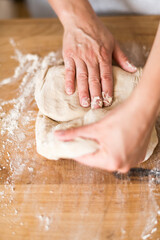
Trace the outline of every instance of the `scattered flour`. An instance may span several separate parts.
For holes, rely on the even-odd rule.
[[[7,86],[8,93],[7,91],[8,96],[14,96],[7,100],[2,99],[0,93],[0,116],[1,124],[0,135],[3,152],[0,153],[2,157],[6,154],[8,148],[12,149],[16,148],[16,151],[11,152],[6,161],[9,165],[12,177],[12,178],[17,175],[21,175],[25,169],[28,161],[29,150],[31,151],[34,145],[34,137],[30,137],[34,134],[33,123],[36,117],[36,110],[35,112],[36,105],[34,99],[34,91],[35,81],[34,77],[36,72],[51,65],[59,64],[63,61],[59,53],[51,52],[47,55],[42,58],[37,55],[33,54],[24,54],[19,50],[17,49],[17,45],[13,39],[9,39],[10,43],[14,48],[16,54],[10,58],[17,60],[18,66],[15,68],[13,76],[0,81],[0,91]],[[11,85],[17,86],[16,90],[8,87]],[[29,173],[33,172],[32,168],[28,168]],[[32,134],[28,131],[32,129]]]
[[[97,106],[102,107],[103,103],[99,96],[96,96],[95,98],[94,96],[91,102],[91,108],[94,109],[95,109]]]
[[[0,196],[3,196],[4,195],[4,191],[2,191],[1,193],[0,191]]]
[[[31,173],[35,170],[31,167],[28,167],[28,171]]]
[[[61,59],[57,60],[57,55],[59,55],[54,52],[51,52],[46,56],[44,58],[40,58],[38,55],[28,54],[25,55],[17,49],[15,49],[15,56],[11,57],[17,61],[18,61],[19,65],[15,68],[14,75],[8,78],[3,80],[0,82],[0,86],[4,86],[4,85],[16,82],[22,79],[20,84],[17,90],[18,97],[7,101],[2,101],[0,98],[0,116],[2,119],[2,126],[1,135],[5,134],[7,132],[9,136],[10,135],[14,135],[14,130],[18,129],[18,121],[20,118],[22,114],[34,99],[34,91],[35,81],[34,76],[36,72],[51,65],[59,64],[63,60]],[[3,107],[9,104],[13,104],[11,105],[13,106],[10,111],[6,114]],[[13,39],[10,39],[10,44],[11,42],[12,46],[16,46]]]
[[[150,173],[154,172],[154,178],[153,176],[149,176],[149,184],[148,182],[149,194],[148,199],[149,205],[147,209],[148,217],[145,219],[146,223],[146,224],[141,236],[141,239],[146,240],[144,239],[149,239],[152,235],[154,233],[157,231],[157,227],[156,226],[158,223],[158,214],[160,210],[159,211],[159,206],[157,202],[155,197],[157,193],[156,194],[156,189],[155,180],[158,180],[157,175],[159,172],[159,170],[158,169],[154,169],[150,171],[152,172]],[[158,195],[160,196],[159,192]]]
[[[50,227],[51,222],[51,218],[47,216],[39,215],[37,216],[40,222],[41,226],[43,226],[46,232],[47,231],[48,231]]]
[[[34,91],[35,81],[34,76],[36,72],[43,68],[61,63],[62,59],[59,53],[50,52],[50,53],[42,58],[34,54],[24,54],[19,50],[17,49],[17,45],[13,39],[10,39],[10,43],[14,48],[16,54],[10,58],[17,60],[18,64],[14,71],[13,76],[0,81],[0,149],[3,149],[0,153],[0,158],[5,159],[4,165],[0,165],[0,178],[4,183],[4,187],[5,191],[0,191],[0,215],[5,216],[9,208],[11,210],[14,217],[15,223],[20,216],[20,210],[14,207],[15,193],[15,184],[17,180],[22,179],[23,182],[23,172],[28,173],[28,179],[31,181],[34,170],[35,160],[38,154],[33,149],[35,145],[34,128],[34,122],[37,114],[36,109],[36,105],[34,99]],[[45,231],[48,231],[50,226],[51,218],[40,214],[39,219],[44,228]],[[17,234],[14,230],[14,222],[10,223],[7,223],[12,230],[12,234]],[[9,173],[7,178],[3,179],[3,173],[6,169]],[[3,90],[7,93],[7,97],[3,98]],[[23,227],[24,224],[21,220],[19,226]]]

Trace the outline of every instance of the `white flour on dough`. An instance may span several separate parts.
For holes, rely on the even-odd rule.
[[[78,96],[77,89],[74,94],[70,96],[65,93],[64,84],[64,76],[65,70],[63,65],[46,68],[40,71],[36,77],[36,83],[35,98],[40,111],[37,117],[36,126],[36,144],[38,153],[47,158],[56,160],[62,158],[75,158],[87,154],[95,152],[100,146],[94,141],[87,139],[78,138],[72,141],[66,142],[58,141],[54,136],[54,131],[60,129],[66,129],[72,127],[76,127],[92,123],[98,121],[106,115],[108,111],[112,110],[116,105],[122,102],[129,97],[133,90],[136,86],[142,73],[142,69],[139,69],[135,74],[128,73],[117,67],[113,67],[114,89],[114,100],[112,106],[94,110],[87,108],[80,107]],[[158,140],[155,128],[154,127],[146,156],[146,161],[151,155],[158,142]]]

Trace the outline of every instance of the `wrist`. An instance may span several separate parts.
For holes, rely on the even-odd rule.
[[[150,68],[149,70],[144,68],[143,74],[139,84],[139,86],[137,86],[137,88],[135,92],[137,96],[138,99],[139,97],[139,102],[141,103],[143,107],[145,107],[150,115],[156,118],[157,118],[160,112],[160,90],[159,79],[159,75],[157,72],[154,76],[153,73],[151,77],[150,72]]]
[[[146,89],[144,85],[140,83],[137,87],[133,93],[130,98],[131,104],[131,105],[135,111],[136,115],[134,116],[136,117],[140,114],[143,119],[144,123],[149,126],[150,124],[154,124],[159,114],[160,110],[160,100],[158,94],[157,96],[152,92],[150,92],[148,88]]]
[[[52,7],[58,16],[62,24],[65,28],[70,27],[71,24],[81,24],[79,25],[87,24],[97,17],[88,0],[74,1],[76,0],[60,0],[62,1],[56,0],[48,0],[50,3]]]
[[[75,10],[71,11],[63,10],[61,13],[60,20],[65,30],[66,29],[70,29],[75,26],[78,27],[83,28],[87,30],[88,26],[91,27],[93,27],[97,24],[95,24],[98,18],[95,14],[95,13],[85,11],[81,12],[81,11],[76,12]]]

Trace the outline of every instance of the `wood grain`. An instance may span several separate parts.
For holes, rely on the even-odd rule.
[[[32,119],[27,126],[20,125],[20,130],[25,133],[26,139],[19,143],[13,141],[6,143],[9,136],[0,134],[0,240],[13,239],[30,239],[79,240],[134,239],[160,239],[160,218],[159,214],[160,198],[160,144],[159,144],[150,160],[140,165],[125,175],[114,173],[108,173],[104,171],[87,167],[75,162],[71,160],[49,161],[36,154],[34,136],[34,125],[37,112],[37,108],[34,102],[31,102],[26,111]],[[61,48],[63,30],[58,20],[54,19],[36,20],[30,19],[28,20],[22,20],[0,21],[0,80],[8,77],[12,75],[17,64],[15,60],[9,57],[14,56],[14,50],[9,41],[10,37],[14,39],[17,45],[17,48],[25,54],[29,53],[36,54],[43,57],[50,51],[55,51]],[[143,52],[150,49],[154,38],[160,17],[158,16],[127,16],[123,17],[104,17],[102,20],[115,36],[131,59],[139,65],[144,65],[147,56]],[[7,100],[16,97],[19,81],[9,87],[0,87],[0,100]],[[28,149],[22,147],[27,145],[27,139],[32,139],[33,145]],[[160,120],[157,124],[158,136],[160,139]],[[138,50],[142,50],[142,57],[137,56]],[[10,105],[5,110],[7,115],[10,110]],[[2,119],[0,119],[0,129],[3,129]],[[19,157],[17,160],[17,153]]]

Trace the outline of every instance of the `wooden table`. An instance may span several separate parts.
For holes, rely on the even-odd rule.
[[[34,126],[37,108],[33,100],[20,115],[20,118],[24,120],[27,116],[31,119],[25,126],[23,121],[21,121],[17,130],[13,133],[12,138],[3,132],[3,116],[2,111],[5,110],[5,117],[9,116],[12,105],[5,105],[4,109],[0,109],[0,181],[0,240],[25,239],[83,240],[130,239],[134,240],[145,239],[152,239],[156,240],[160,239],[160,144],[159,144],[150,160],[140,165],[125,175],[109,173],[81,165],[71,160],[50,161],[41,157],[36,153],[34,135]],[[12,75],[17,63],[14,59],[10,58],[14,53],[13,48],[9,42],[10,37],[14,39],[19,49],[24,53],[35,53],[41,56],[45,56],[48,52],[57,50],[61,48],[62,40],[62,28],[59,22],[53,19],[41,20],[34,20],[24,20],[0,21],[0,80]],[[102,19],[106,26],[108,26],[126,52],[137,65],[143,65],[146,58],[146,51],[151,47],[160,17],[156,16],[152,17],[129,17],[107,17]],[[2,101],[17,97],[16,89],[18,88],[19,82],[1,87],[0,88],[0,107]],[[160,125],[158,122],[157,126],[159,138],[160,136]],[[141,57],[136,53],[141,51]],[[9,119],[11,124],[13,119]]]

